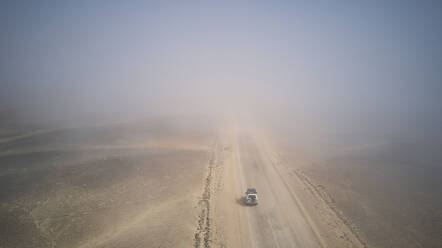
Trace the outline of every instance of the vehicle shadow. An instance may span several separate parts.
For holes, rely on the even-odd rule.
[[[241,205],[242,206],[250,206],[246,204],[246,200],[245,196],[243,196],[241,197],[236,199],[237,204]]]

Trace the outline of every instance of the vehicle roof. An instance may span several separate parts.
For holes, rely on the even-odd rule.
[[[248,195],[250,193],[252,193],[256,194],[257,192],[255,188],[248,188],[247,191]]]

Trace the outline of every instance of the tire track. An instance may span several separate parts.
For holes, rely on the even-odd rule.
[[[211,189],[212,183],[214,176],[214,171],[216,163],[216,154],[218,146],[217,142],[216,142],[210,156],[207,176],[204,182],[204,189],[202,195],[202,199],[198,203],[198,207],[200,208],[200,212],[198,216],[198,223],[197,228],[194,235],[194,247],[197,248],[203,247],[206,248],[211,248],[211,219],[210,215],[211,209],[210,205],[211,195]]]

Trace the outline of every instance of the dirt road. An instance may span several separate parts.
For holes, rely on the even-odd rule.
[[[322,241],[304,213],[299,201],[286,185],[276,169],[263,151],[261,151],[254,138],[247,134],[235,132],[225,136],[224,140],[221,140],[217,150],[214,163],[221,166],[215,166],[224,170],[218,172],[216,177],[211,171],[213,179],[212,184],[214,201],[213,214],[214,226],[211,240],[213,247],[311,247],[323,247]],[[256,187],[260,198],[259,205],[251,207],[245,206],[242,200],[243,193],[247,187]]]
[[[259,149],[254,138],[245,134],[239,136],[237,151],[239,173],[241,173],[242,188],[253,187],[257,188],[259,195],[262,200],[257,207],[248,207],[244,210],[248,212],[249,221],[251,229],[251,238],[255,247],[321,247],[320,240],[305,215],[299,201],[286,185],[283,179],[264,152]]]
[[[298,196],[299,190],[304,190],[302,182],[300,188],[294,188],[293,183],[294,178],[287,177],[291,172],[285,170],[276,160],[265,142],[257,136],[250,133],[234,130],[221,134],[214,150],[209,172],[210,180],[210,216],[207,220],[210,228],[205,240],[210,242],[200,242],[194,247],[275,247],[279,248],[288,247],[363,247],[358,242],[338,219],[327,215],[333,215],[333,211],[325,209],[321,211],[327,218],[320,222],[322,226],[318,229],[318,218],[312,218],[306,208],[311,207],[313,202],[316,209],[327,205],[312,201],[307,204]],[[260,203],[256,206],[246,206],[243,202],[242,198],[247,187],[253,187],[257,189]],[[324,228],[323,224],[327,230],[333,230],[333,234],[321,232]],[[202,212],[204,216],[209,211],[206,207]],[[336,237],[339,242],[333,242]],[[207,195],[207,186],[204,194]]]

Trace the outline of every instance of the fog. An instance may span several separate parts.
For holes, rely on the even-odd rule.
[[[303,123],[307,126],[345,130],[356,127],[382,130],[403,128],[416,132],[441,126],[442,56],[441,5],[432,3],[404,2],[398,3],[346,1],[338,3],[326,2],[280,2],[276,3],[248,2],[239,3],[229,2],[220,3],[195,1],[190,3],[157,1],[121,3],[99,1],[83,1],[72,3],[53,1],[38,2],[8,1],[1,3],[0,40],[0,102],[2,110],[12,111],[22,118],[35,118],[57,120],[111,116],[115,119],[139,118],[160,115],[251,115],[262,120],[285,119],[284,123]]]
[[[442,229],[442,1],[68,1],[7,1],[0,1],[0,189],[0,247],[133,247],[142,245],[160,247],[211,247],[442,247]],[[260,205],[246,208],[245,187],[257,188]]]

